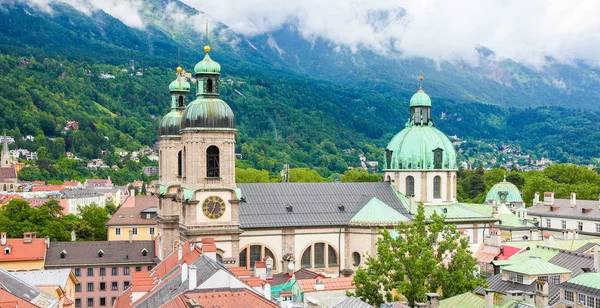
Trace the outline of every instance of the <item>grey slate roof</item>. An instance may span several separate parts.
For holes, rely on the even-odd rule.
[[[558,254],[549,260],[550,263],[566,268],[572,271],[571,277],[575,277],[585,272],[581,268],[588,268],[593,269],[594,265],[593,255],[572,252],[561,250]]]
[[[332,307],[335,308],[374,308],[374,306],[370,305],[355,297],[346,297],[344,300]]]
[[[583,246],[575,250],[575,252],[580,253],[584,253],[589,250],[595,247],[596,246],[598,246],[598,243],[589,242],[589,243],[584,244]]]
[[[392,187],[387,182],[378,182],[376,183],[266,183],[238,184],[245,202],[240,202],[240,214],[241,228],[247,229],[256,228],[304,226],[338,226],[347,225],[349,220],[372,198],[376,197],[409,219],[412,217]],[[286,209],[287,204],[292,206],[291,212]],[[343,211],[339,210],[339,205],[345,206]]]
[[[134,306],[137,308],[153,308],[161,306],[188,289],[188,280],[182,282],[179,277],[175,277],[156,290],[149,296]],[[203,254],[202,253],[192,264],[197,267],[197,283],[199,286],[221,269],[228,271],[223,265]],[[179,264],[174,270],[182,266]]]
[[[12,294],[25,300],[31,303],[39,306],[45,308],[49,308],[58,307],[59,303],[51,296],[42,291],[35,287],[28,284],[14,276],[12,274],[1,268],[0,269],[0,288],[5,290]]]
[[[15,179],[17,178],[17,174],[15,168],[11,167],[4,167],[0,168],[0,179]]]
[[[154,240],[149,241],[134,241],[130,243],[129,241],[99,241],[77,242],[55,242],[50,244],[50,248],[47,251],[45,265],[47,267],[61,267],[91,265],[120,264],[154,264],[155,248]],[[64,249],[67,253],[65,258],[60,258],[60,254]],[[100,258],[97,253],[101,248],[104,253]],[[147,255],[143,257],[142,250],[147,249]]]
[[[577,200],[575,207],[570,207],[570,199],[554,199],[554,206],[557,207],[554,211],[550,211],[550,206],[543,203],[538,203],[527,209],[528,215],[533,216],[552,217],[569,218],[587,220],[600,221],[600,202],[597,200]],[[587,213],[582,213],[582,209],[592,209]]]
[[[573,291],[584,293],[588,295],[596,296],[600,296],[600,289],[588,286],[586,286],[579,284],[571,283],[567,281],[560,284],[559,283],[560,288]]]
[[[536,292],[536,283],[534,282],[529,285],[520,284],[502,280],[502,274],[492,275],[488,280],[488,288],[498,293],[507,294],[507,290],[508,291],[516,290],[524,292]],[[549,305],[553,305],[559,300],[560,296],[560,286],[557,284],[549,284]],[[485,289],[479,286],[474,292],[479,295],[485,296]]]

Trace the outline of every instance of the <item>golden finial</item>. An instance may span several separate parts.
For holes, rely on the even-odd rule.
[[[176,69],[177,73],[181,73],[183,71],[182,67],[178,66]]]
[[[419,83],[419,89],[422,89],[422,83],[424,79],[423,75],[421,75],[418,77]]]
[[[208,45],[204,46],[204,51],[207,53],[211,52],[210,51],[210,47],[211,46]]]

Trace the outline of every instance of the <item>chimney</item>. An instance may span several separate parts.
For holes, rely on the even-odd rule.
[[[596,273],[600,273],[600,247],[596,246],[594,249],[594,269]]]
[[[426,308],[427,306],[427,304],[425,303],[415,302],[415,308]]]
[[[549,303],[549,285],[547,281],[536,280],[536,288],[535,305],[538,307],[547,307]]]
[[[194,251],[195,247],[196,246],[194,241],[191,241],[189,247],[190,248],[189,251],[190,253]]]
[[[494,308],[494,300],[495,292],[491,289],[485,289],[485,308]]]
[[[178,262],[182,260],[183,255],[182,254],[182,246],[180,245],[178,245],[178,251],[177,249],[178,258]]]
[[[256,261],[255,263],[254,276],[261,278],[263,280],[267,279],[266,278],[266,262],[262,261]]]
[[[499,218],[498,206],[495,204],[493,205],[492,206],[492,216],[497,219]]]
[[[530,240],[535,241],[539,240],[539,235],[538,230],[534,229],[530,230]]]
[[[133,241],[133,232],[131,228],[128,233],[129,233],[129,242],[132,243]]]
[[[7,242],[7,236],[6,232],[1,232],[0,237],[0,245],[2,246],[6,246]]]
[[[575,192],[571,192],[570,195],[570,207],[573,208],[576,206],[576,194]]]
[[[24,243],[30,244],[32,243],[32,239],[35,238],[35,232],[26,232],[24,233],[23,234],[23,239]]]
[[[524,292],[523,297],[524,301],[529,304],[534,305],[535,305],[535,293],[533,292]]]
[[[216,246],[214,243],[214,238],[203,238],[202,241],[202,245],[201,249],[203,254],[204,254],[208,257],[213,260],[216,260],[216,250],[217,252]]]
[[[45,236],[44,238],[44,242],[46,245],[47,249],[49,249],[50,245],[50,238],[49,236]]]
[[[562,233],[563,240],[567,240],[569,239],[569,235],[570,235],[568,231],[563,230]]]
[[[263,293],[265,298],[270,301],[272,296],[271,293],[271,285],[268,283],[266,283],[263,287]]]
[[[189,283],[188,290],[192,290],[196,288],[197,286],[197,267],[193,264],[189,266],[189,279],[188,277]]]
[[[550,248],[553,248],[554,246],[554,239],[553,235],[549,234],[544,234],[544,241],[543,246]]]
[[[554,203],[554,192],[544,192],[544,204],[549,205],[555,204]]]
[[[71,236],[71,241],[74,242],[76,241],[76,233],[73,229],[70,234]]]
[[[490,246],[500,247],[501,245],[501,232],[499,229],[495,228],[494,228],[490,230]]]
[[[535,192],[533,201],[533,205],[538,204],[540,201],[540,196],[539,192]],[[600,197],[599,195],[599,199],[600,201]]]
[[[183,263],[181,269],[181,283],[183,283],[188,279],[189,269],[187,263]]]
[[[315,280],[314,289],[317,291],[321,291],[325,289],[324,283],[320,277]]]
[[[130,189],[130,197],[135,198],[135,189]]]
[[[439,294],[435,293],[426,293],[427,303],[427,308],[438,308],[439,302]]]

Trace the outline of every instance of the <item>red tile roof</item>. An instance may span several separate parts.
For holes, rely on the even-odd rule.
[[[141,217],[141,212],[149,208],[158,208],[158,198],[155,196],[137,196],[135,197],[128,197],[106,224],[108,226],[140,225],[156,225],[157,223],[154,218],[148,219]]]
[[[41,186],[37,186],[33,187],[31,191],[33,192],[52,191],[59,191],[64,189],[65,188],[61,185],[45,185]]]
[[[77,186],[81,184],[79,181],[64,181],[62,186],[73,187]]]
[[[114,308],[127,308],[131,307],[131,302],[130,304],[132,292],[132,288],[128,288],[128,289],[119,295],[116,300],[114,306]]]
[[[501,260],[505,260],[509,259],[514,255],[518,253],[524,249],[505,245],[501,245],[502,253],[497,256],[498,258],[496,259]]]
[[[24,261],[37,260],[44,260],[46,253],[46,245],[43,240],[45,239],[33,238],[31,243],[25,243],[23,238],[17,239],[11,238],[7,240],[7,246],[12,247],[10,254],[4,254],[3,250],[0,254],[0,262]]]
[[[176,308],[188,308],[187,303],[191,300],[195,300],[201,307],[212,308],[249,308],[272,307],[279,307],[276,304],[267,300],[263,297],[247,289],[205,289],[201,290],[196,290],[188,291],[168,302],[161,307]]]
[[[5,290],[0,288],[0,308],[18,308],[39,308],[39,306],[32,304],[25,300],[12,294]]]
[[[250,277],[252,276],[252,272],[244,267],[229,267],[228,270],[236,276],[239,277]]]
[[[267,282],[259,277],[245,277],[239,279],[241,280],[247,284],[252,287],[257,287],[265,285]]]
[[[314,286],[317,279],[312,279],[298,280],[299,285],[300,289],[304,292],[318,292],[336,290],[348,290],[355,289],[355,286],[352,285],[353,277],[342,277],[340,278],[316,278],[321,280],[324,284],[324,290],[320,291],[315,290]]]

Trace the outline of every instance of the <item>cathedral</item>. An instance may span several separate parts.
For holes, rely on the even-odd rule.
[[[219,98],[221,66],[210,57],[210,46],[205,46],[205,58],[194,66],[194,80],[179,67],[174,81],[169,85],[171,111],[163,117],[159,127],[159,183],[156,193],[159,197],[158,230],[159,243],[158,252],[161,259],[189,240],[200,242],[202,238],[214,238],[217,249],[217,258],[228,266],[242,266],[252,270],[256,261],[272,260],[272,270],[276,272],[305,268],[331,276],[353,272],[364,262],[364,254],[376,254],[377,228],[392,228],[402,222],[408,222],[416,212],[417,203],[423,202],[427,217],[435,212],[446,215],[446,221],[456,225],[472,244],[482,243],[498,218],[475,210],[464,204],[456,203],[457,177],[456,152],[448,138],[433,123],[431,113],[431,98],[420,88],[410,101],[410,116],[405,128],[390,141],[385,151],[384,164],[384,182],[374,183],[269,183],[237,184],[235,180],[235,155],[236,129],[234,113],[228,104]],[[188,103],[191,90],[195,92],[195,99]]]

